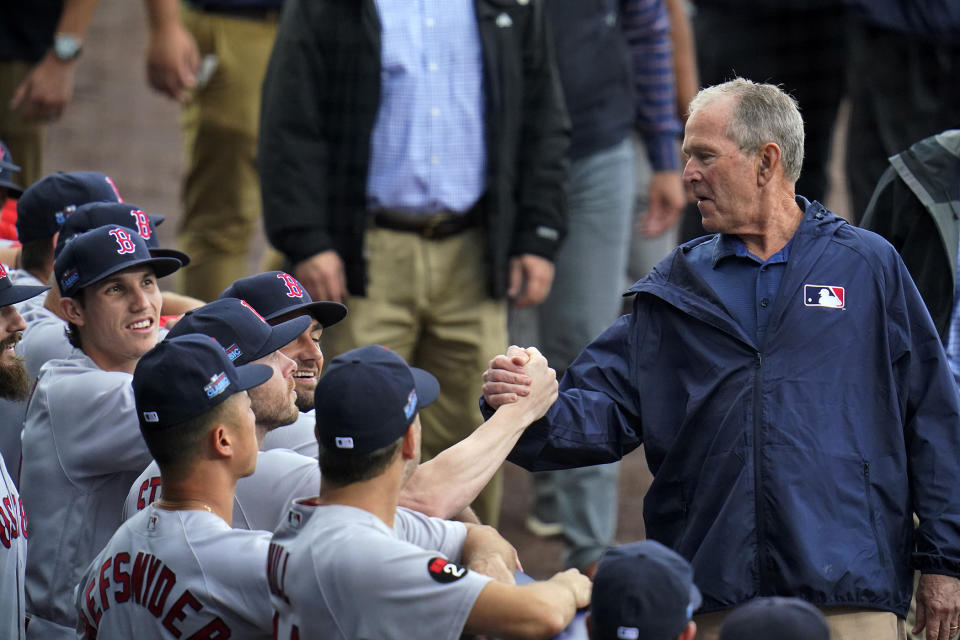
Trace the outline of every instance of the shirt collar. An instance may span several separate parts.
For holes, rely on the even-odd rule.
[[[712,259],[712,268],[716,269],[720,261],[729,258],[735,257],[749,260],[758,264],[774,264],[787,262],[789,255],[789,248],[792,242],[792,238],[784,247],[764,262],[757,257],[749,253],[745,245],[738,236],[730,234],[718,234],[714,245]]]

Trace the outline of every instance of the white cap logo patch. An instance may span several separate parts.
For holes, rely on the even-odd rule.
[[[340,449],[354,449],[354,441],[352,437],[335,437],[335,446]]]
[[[157,412],[151,411],[143,412],[144,421],[149,422],[159,422],[159,418]]]
[[[634,627],[629,627],[621,626],[617,628],[617,638],[620,640],[638,640],[639,636],[639,632],[638,628]]]
[[[832,285],[820,285],[804,284],[804,305],[810,307],[817,307],[839,309],[845,309],[845,291],[844,287]]]

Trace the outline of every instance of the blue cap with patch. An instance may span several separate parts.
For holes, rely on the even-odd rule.
[[[54,273],[62,297],[70,297],[80,290],[124,269],[142,265],[152,267],[157,278],[171,274],[182,266],[180,261],[175,258],[155,256],[142,238],[130,229],[117,225],[104,225],[81,234],[67,244],[54,262]]]
[[[189,333],[198,333],[216,338],[223,347],[229,359],[237,364],[244,364],[268,355],[293,341],[310,325],[310,318],[305,316],[295,318],[272,326],[247,302],[236,298],[222,298],[187,312],[173,327],[168,335],[172,337]]]
[[[333,359],[315,389],[318,441],[324,448],[346,454],[360,454],[372,452],[397,440],[405,434],[417,412],[434,401],[439,394],[439,384],[435,377],[427,371],[409,366],[397,353],[378,345],[370,345],[349,351]]]
[[[343,304],[331,301],[314,301],[304,287],[291,275],[282,271],[270,271],[239,279],[232,284],[219,296],[240,298],[246,300],[270,322],[278,318],[292,315],[310,314],[325,328],[337,323],[347,315],[347,309]]]
[[[67,217],[79,206],[91,202],[122,202],[119,193],[109,177],[99,172],[87,171],[83,172],[59,172],[46,176],[27,188],[17,202],[17,223],[18,239],[22,243],[45,238],[51,238],[60,228]]]
[[[648,540],[614,547],[607,551],[599,561],[594,578],[590,612],[590,622],[594,640],[674,640],[685,628],[693,613],[701,605],[701,595],[694,583],[692,568],[684,558],[656,541]]]
[[[161,257],[172,257],[180,260],[182,267],[190,263],[188,255],[176,250],[159,248],[156,231],[156,227],[165,220],[163,216],[148,214],[138,207],[128,203],[102,202],[92,202],[77,207],[65,220],[60,230],[54,254],[59,255],[65,245],[79,234],[94,228],[105,225],[119,225],[133,230],[144,240],[154,256]]]
[[[271,367],[259,364],[236,366],[229,360],[218,342],[208,336],[191,334],[163,340],[141,357],[136,366],[132,383],[141,431],[154,431],[164,429],[198,416],[215,407],[234,394],[263,384],[274,374]]]

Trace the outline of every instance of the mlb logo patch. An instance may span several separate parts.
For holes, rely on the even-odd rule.
[[[149,422],[159,422],[159,418],[157,412],[151,411],[143,412],[144,421]]]
[[[352,437],[335,437],[335,446],[340,449],[354,449],[354,441]]]
[[[806,284],[804,287],[804,305],[810,307],[818,307],[840,309],[845,308],[845,291],[843,287],[830,285],[816,285]]]

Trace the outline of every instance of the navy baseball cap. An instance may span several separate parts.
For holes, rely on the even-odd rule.
[[[269,321],[291,314],[308,314],[320,322],[323,327],[334,325],[346,316],[347,308],[338,302],[326,301],[314,301],[304,287],[291,275],[282,271],[269,271],[237,280],[226,289],[219,297],[232,297],[246,300],[262,315]]]
[[[110,178],[101,172],[59,172],[46,176],[27,188],[23,193],[17,203],[17,224],[18,238],[21,243],[44,238],[50,238],[58,231],[68,215],[81,205],[91,202],[121,202],[122,198]]]
[[[141,237],[127,228],[117,225],[107,225],[82,233],[66,245],[60,255],[55,259],[54,273],[62,297],[70,297],[80,290],[124,269],[140,265],[151,266],[158,278],[171,274],[181,267],[181,262],[175,258],[154,256]]]
[[[723,623],[719,635],[719,640],[750,640],[754,638],[773,637],[783,640],[830,640],[830,630],[822,613],[810,603],[797,598],[775,597],[767,597],[754,600],[742,605],[729,614]]]
[[[3,264],[0,262],[0,307],[8,306],[34,297],[48,290],[50,287],[45,286],[21,285],[14,285],[11,280]]]
[[[234,298],[222,298],[187,312],[173,327],[167,336],[172,337],[187,334],[202,334],[213,337],[223,346],[229,360],[239,364],[245,364],[270,354],[296,339],[310,324],[309,317],[300,317],[272,326],[247,302]]]
[[[642,639],[647,640],[675,640],[691,619],[693,612],[701,605],[701,595],[693,581],[692,569],[686,560],[673,551],[652,539],[614,547],[607,551],[600,560],[595,573],[591,602],[590,626],[592,640]]]
[[[134,204],[114,202],[91,202],[77,207],[64,221],[59,234],[54,255],[59,255],[65,245],[76,236],[91,229],[105,225],[119,225],[133,230],[144,240],[155,257],[172,257],[180,260],[182,266],[186,266],[190,261],[186,254],[176,250],[159,248],[155,228],[164,221],[164,216],[148,214]]]
[[[404,435],[412,422],[416,413],[433,402],[439,394],[439,384],[435,377],[427,371],[409,366],[399,355],[383,346],[371,345],[349,351],[333,359],[318,383],[315,392],[318,442],[327,450],[335,449],[345,454],[362,454],[371,452],[390,444]]]
[[[141,431],[157,431],[173,426],[200,415],[220,404],[234,394],[264,384],[273,374],[272,367],[260,364],[235,366],[227,357],[221,346],[215,339],[202,335],[191,334],[163,340],[141,357],[135,368],[132,384]]]
[[[8,147],[0,140],[0,188],[5,188],[15,197],[19,197],[23,191],[19,184],[13,180],[13,174],[21,171],[20,167],[13,163],[12,155]]]

